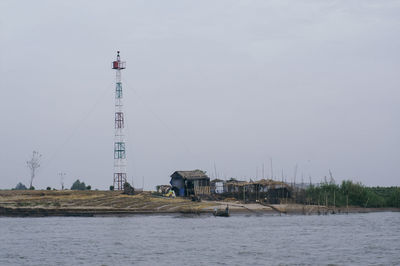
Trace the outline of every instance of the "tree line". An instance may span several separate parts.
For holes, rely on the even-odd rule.
[[[78,178],[72,185],[70,189],[73,190],[91,190],[91,185],[86,185],[85,182],[81,182]],[[24,184],[23,185],[20,181],[13,190],[34,190],[36,189],[32,186],[31,185],[28,189]],[[51,190],[51,187],[48,187],[45,189],[50,190]]]

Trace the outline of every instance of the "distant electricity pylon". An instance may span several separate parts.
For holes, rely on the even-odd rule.
[[[120,60],[119,50],[117,53],[117,60],[112,62],[112,69],[116,69],[116,76],[115,99],[115,120],[114,153],[114,166],[113,183],[114,189],[118,190],[122,190],[124,184],[127,180],[126,165],[126,157],[124,129],[123,97],[122,85],[121,78],[121,70],[125,68],[125,62]]]

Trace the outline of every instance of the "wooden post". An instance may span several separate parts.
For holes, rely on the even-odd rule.
[[[334,189],[334,193],[333,197],[334,195],[333,204],[333,211],[331,212],[336,213],[336,208],[335,195],[335,191]]]
[[[326,191],[325,192],[325,205],[328,209],[328,199]]]
[[[318,214],[320,214],[320,209],[319,211],[320,203],[320,193],[319,191],[318,198]]]
[[[334,192],[334,207],[336,207],[335,200],[335,189]]]

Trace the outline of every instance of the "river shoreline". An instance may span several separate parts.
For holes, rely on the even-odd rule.
[[[70,217],[88,217],[111,216],[122,216],[145,215],[174,215],[179,214],[184,215],[188,214],[201,215],[212,215],[213,211],[209,209],[201,210],[162,211],[148,211],[126,210],[122,210],[114,209],[116,210],[92,209],[65,209],[61,208],[57,209],[47,208],[8,208],[0,207],[0,217],[42,217],[59,216]],[[381,212],[400,212],[400,209],[392,208],[361,208],[355,207],[353,208],[349,208],[348,212],[342,210],[338,212],[321,212],[319,213],[315,212],[305,213],[300,209],[281,213],[270,210],[235,210],[230,209],[231,215],[259,215],[272,214],[295,215],[329,215],[362,213]]]
[[[276,204],[272,205],[257,203],[250,203],[244,204],[239,202],[209,201],[194,202],[188,199],[176,198],[169,198],[152,195],[150,192],[145,192],[135,195],[124,195],[120,192],[116,191],[0,191],[0,217],[23,217],[74,216],[83,217],[106,216],[149,215],[194,214],[212,215],[215,208],[225,208],[227,205],[232,215],[239,214],[253,214],[257,215],[268,214],[311,215],[319,215],[353,213],[382,212],[399,212],[400,208],[365,208],[352,206],[348,208],[344,207],[329,207],[312,205],[290,204]]]

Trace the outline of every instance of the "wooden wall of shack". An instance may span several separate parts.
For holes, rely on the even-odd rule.
[[[198,179],[194,180],[186,180],[186,196],[194,195],[196,196],[200,196],[209,195],[210,193],[210,183],[209,179]]]

